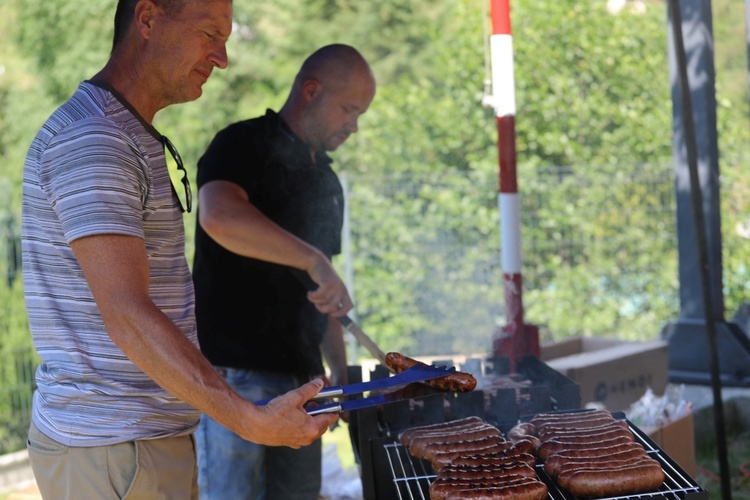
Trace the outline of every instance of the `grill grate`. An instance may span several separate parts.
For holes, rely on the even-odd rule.
[[[631,430],[639,443],[643,445],[649,455],[660,462],[666,478],[658,492],[617,497],[609,497],[605,500],[632,500],[651,499],[688,500],[708,499],[708,494],[649,438],[639,429],[628,421]],[[429,462],[412,457],[404,446],[394,440],[383,445],[387,456],[394,484],[399,500],[429,500],[429,486],[436,476]],[[549,492],[548,498],[555,500],[575,500],[575,498],[564,490],[560,489],[544,470],[543,465],[536,465],[538,478],[548,486]]]

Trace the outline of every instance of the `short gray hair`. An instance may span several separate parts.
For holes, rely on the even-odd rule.
[[[122,42],[129,27],[133,21],[135,6],[139,0],[118,0],[114,21],[114,31],[112,51]],[[179,13],[186,4],[193,0],[153,0],[156,4],[169,14]]]

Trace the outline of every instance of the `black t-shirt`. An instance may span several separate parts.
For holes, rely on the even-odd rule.
[[[197,224],[196,228],[193,273],[196,295],[196,313],[200,346],[203,353],[215,365],[246,369],[266,370],[307,376],[324,373],[319,346],[326,329],[327,319],[307,300],[307,289],[287,267],[237,255],[220,246]],[[330,166],[332,160],[324,153],[319,153],[313,164],[309,147],[293,134],[274,111],[268,110],[264,116],[232,124],[218,133],[198,163],[198,187],[214,180],[227,180],[241,186],[258,209],[281,227],[322,251],[329,259],[340,252],[344,202],[341,184]]]

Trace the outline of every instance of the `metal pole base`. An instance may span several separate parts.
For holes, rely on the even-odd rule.
[[[668,341],[668,349],[669,367],[668,374],[670,382],[698,385],[712,385],[711,376],[708,337],[704,320],[681,319],[665,326],[661,333],[662,338]],[[750,338],[737,324],[720,321],[715,323],[721,385],[727,387],[750,387]]]
[[[522,324],[520,329],[516,324],[510,324],[503,327],[493,340],[493,357],[505,357],[509,358],[511,371],[515,373],[516,362],[522,357],[529,355],[540,357],[539,331],[537,325],[527,324]]]

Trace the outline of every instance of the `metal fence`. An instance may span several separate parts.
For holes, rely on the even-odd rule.
[[[20,226],[17,216],[12,215],[12,210],[0,211],[6,214],[0,222],[0,453],[17,450],[23,447],[30,420],[31,399],[34,387],[33,374],[38,361],[30,341],[22,293],[21,270]]]
[[[410,353],[465,353],[489,350],[491,333],[504,323],[499,229],[496,200],[497,184],[496,173],[445,172],[428,176],[345,175],[350,220],[345,240],[346,273],[352,281],[359,318],[377,338],[389,335],[388,328],[408,328]],[[634,339],[654,339],[665,321],[675,319],[678,309],[675,215],[672,165],[620,167],[616,170],[567,167],[524,172],[521,181],[525,303],[528,321],[542,325],[543,339],[581,334],[597,334]],[[20,276],[20,224],[17,216],[8,216],[0,225],[0,388],[0,453],[23,448],[33,387],[33,371],[37,363],[26,324]],[[187,218],[188,256],[192,256],[193,219]],[[408,316],[414,322],[391,324],[395,316]],[[389,298],[398,302],[399,293],[410,298],[403,303],[391,304]]]
[[[674,319],[678,311],[675,205],[672,164],[594,168],[589,166],[545,168],[519,172],[521,207],[524,303],[527,322],[541,326],[543,341],[578,335],[599,335],[634,340],[656,339],[664,322]],[[348,176],[351,250],[353,285],[358,314],[376,340],[387,340],[389,349],[402,348],[419,355],[489,352],[492,336],[505,324],[500,231],[498,220],[496,172],[443,172],[430,176]]]

